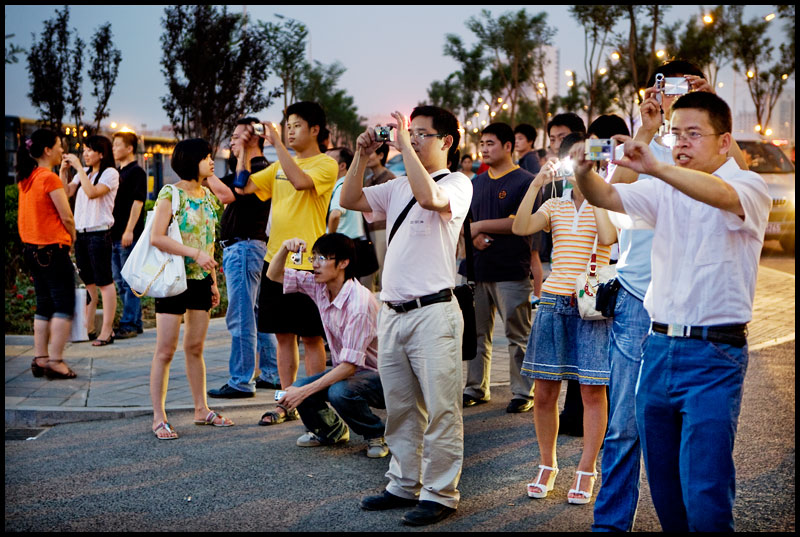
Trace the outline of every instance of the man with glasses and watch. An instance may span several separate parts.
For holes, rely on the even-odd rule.
[[[422,106],[413,109],[409,125],[405,116],[398,111],[392,114],[397,123],[384,127],[369,129],[358,138],[356,154],[342,188],[340,203],[347,209],[362,211],[369,222],[386,218],[388,233],[386,255],[380,299],[384,302],[378,317],[379,351],[379,368],[387,410],[386,440],[392,456],[387,476],[389,481],[383,494],[362,498],[361,507],[367,511],[411,507],[402,520],[404,524],[419,526],[438,522],[455,512],[459,499],[458,484],[463,463],[462,382],[462,350],[463,316],[452,291],[455,286],[456,243],[471,202],[472,184],[465,174],[447,169],[448,162],[458,165],[459,125],[452,113],[438,107]],[[368,158],[385,140],[402,154],[407,175],[377,186],[362,188],[363,177]]]
[[[340,233],[329,233],[317,239],[308,258],[313,268],[313,273],[284,267],[289,254],[304,256],[308,246],[304,240],[295,238],[284,241],[268,268],[267,278],[282,285],[284,293],[302,292],[313,300],[320,313],[331,353],[332,369],[294,382],[278,402],[288,413],[296,409],[308,431],[297,439],[296,444],[301,447],[314,447],[346,443],[350,436],[350,429],[364,437],[368,444],[367,457],[380,458],[389,454],[384,438],[384,423],[370,408],[385,408],[383,392],[377,366],[377,315],[380,307],[372,292],[359,283],[355,275],[355,246],[351,239]]]
[[[727,104],[711,92],[692,92],[678,98],[672,105],[670,137],[675,165],[662,162],[644,142],[626,139],[623,157],[613,162],[638,174],[649,174],[653,179],[632,184],[608,184],[591,171],[591,163],[584,160],[582,150],[572,151],[579,187],[591,204],[630,216],[632,226],[652,228],[651,279],[642,302],[651,322],[642,348],[641,363],[635,390],[635,415],[654,505],[664,531],[733,531],[733,509],[735,486],[733,448],[748,357],[746,324],[751,320],[758,264],[771,203],[766,184],[758,174],[742,169],[729,154],[733,143],[731,113]],[[603,486],[621,487],[606,475],[604,454]],[[598,523],[598,506],[595,510],[595,528]]]

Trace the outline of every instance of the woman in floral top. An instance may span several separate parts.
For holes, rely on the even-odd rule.
[[[218,202],[211,191],[201,185],[202,180],[213,175],[214,165],[209,144],[202,139],[190,139],[177,143],[172,158],[172,167],[181,179],[175,186],[180,197],[179,209],[176,216],[183,244],[179,244],[166,234],[172,214],[173,186],[165,186],[159,193],[150,240],[152,245],[168,253],[184,256],[187,279],[187,290],[180,295],[156,300],[157,343],[150,376],[150,391],[154,410],[153,431],[159,440],[176,439],[178,435],[167,422],[165,404],[170,364],[177,347],[182,316],[184,316],[184,347],[187,375],[195,407],[194,421],[195,425],[232,426],[233,422],[208,408],[206,397],[206,374],[203,351],[210,316],[208,311],[219,304],[220,294],[217,285],[214,249]]]

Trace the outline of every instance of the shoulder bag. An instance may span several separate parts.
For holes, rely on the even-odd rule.
[[[149,210],[143,232],[122,269],[121,274],[137,297],[147,296],[162,298],[179,295],[187,290],[187,283],[184,260],[183,256],[167,253],[152,245],[150,239],[154,217],[153,212]],[[172,216],[167,235],[179,243],[183,244],[178,223],[176,217],[180,208],[180,198],[179,189],[173,185],[167,185],[172,191]]]
[[[596,253],[598,237],[596,235],[591,256],[585,272],[576,278],[575,291],[579,313],[583,320],[604,320],[613,316],[613,303],[610,304],[611,312],[609,312],[607,294],[605,306],[597,304],[598,292],[601,285],[610,285],[616,279],[616,267],[612,265],[598,267]]]

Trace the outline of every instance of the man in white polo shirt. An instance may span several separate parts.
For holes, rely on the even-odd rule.
[[[404,115],[395,111],[394,140],[388,143],[402,154],[407,175],[377,186],[362,188],[366,160],[382,143],[371,128],[359,137],[355,157],[342,188],[340,201],[343,207],[364,212],[368,221],[386,219],[389,233],[380,299],[384,302],[378,318],[379,368],[387,409],[386,438],[392,457],[387,475],[389,482],[383,494],[364,498],[360,506],[366,510],[381,510],[402,507],[415,507],[402,518],[406,525],[425,525],[440,521],[454,512],[459,500],[458,483],[463,462],[463,429],[461,404],[462,376],[461,370],[463,317],[451,290],[455,287],[456,242],[471,202],[472,184],[464,174],[447,170],[447,162],[458,163],[458,120],[449,112],[438,107],[422,106],[412,111],[410,129]]]
[[[672,106],[673,166],[660,162],[645,143],[626,140],[624,157],[614,163],[653,176],[656,180],[610,185],[591,174],[580,150],[572,152],[579,187],[593,205],[632,216],[636,224],[653,227],[652,278],[643,302],[652,322],[642,350],[642,364],[636,391],[636,416],[652,498],[663,529],[672,532],[701,531],[732,531],[735,473],[732,453],[748,356],[745,325],[751,320],[758,263],[771,202],[765,182],[758,174],[741,169],[728,154],[732,144],[730,108],[723,100],[709,92],[693,92],[679,98]]]

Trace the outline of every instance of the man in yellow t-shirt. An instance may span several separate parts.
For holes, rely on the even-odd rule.
[[[320,141],[327,138],[326,119],[323,109],[315,102],[297,102],[286,110],[288,146],[296,152],[293,158],[272,123],[264,124],[263,137],[276,148],[278,160],[267,168],[249,176],[243,193],[255,193],[261,200],[272,199],[271,227],[265,260],[264,272],[285,240],[297,237],[312,245],[326,230],[326,214],[338,172],[338,162],[320,151]],[[317,308],[308,296],[298,293],[284,294],[281,284],[262,278],[259,300],[258,332],[275,333],[278,341],[278,369],[282,387],[287,388],[295,381],[299,364],[299,353],[296,335],[302,338],[305,351],[305,368],[307,376],[324,372],[326,357],[323,336],[324,332]],[[259,425],[271,425],[298,418],[296,410],[289,412],[279,404],[275,411],[264,413]],[[295,265],[292,255],[287,261],[286,267],[303,270],[313,270],[309,258],[310,252],[300,252],[301,262]],[[247,174],[249,162],[244,158],[239,160],[237,174]]]

